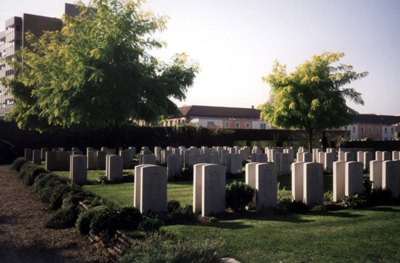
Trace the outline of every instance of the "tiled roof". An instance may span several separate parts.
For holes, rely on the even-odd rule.
[[[260,110],[251,108],[241,108],[225,107],[207,106],[194,105],[181,107],[179,109],[184,117],[212,117],[235,118],[243,118],[260,119]]]
[[[398,123],[400,123],[400,116],[385,115],[367,114],[357,114],[353,120],[353,123],[362,123],[377,124],[392,125]]]

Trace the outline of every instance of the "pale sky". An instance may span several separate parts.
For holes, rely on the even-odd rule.
[[[204,105],[242,107],[256,106],[268,100],[269,86],[262,82],[262,77],[270,73],[275,59],[287,65],[289,72],[315,54],[326,52],[344,52],[347,56],[340,62],[353,65],[356,72],[369,71],[369,76],[350,85],[363,94],[365,106],[349,104],[360,113],[370,113],[395,115],[400,114],[400,94],[399,90],[400,62],[400,0],[208,0],[149,0],[144,9],[151,9],[157,14],[170,16],[166,29],[159,37],[169,45],[156,55],[167,61],[174,53],[185,52],[200,65],[201,69],[188,93],[185,101],[177,102],[178,106],[187,105]],[[29,13],[54,17],[61,17],[65,2],[73,3],[75,1],[49,0],[0,0],[0,30],[4,30],[4,21],[11,17]]]

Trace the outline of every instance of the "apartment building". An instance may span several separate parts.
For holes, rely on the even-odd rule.
[[[223,107],[209,106],[194,105],[190,106],[179,107],[181,114],[179,117],[166,119],[160,124],[163,126],[178,126],[188,124],[195,126],[209,128],[247,129],[267,129],[271,128],[266,121],[260,120],[260,111],[253,108],[255,107],[247,108]]]
[[[400,119],[400,116],[381,115],[371,114],[358,114],[354,119],[351,125],[344,127],[344,129],[350,131],[350,140],[382,140],[380,141],[393,140],[398,139]]]
[[[38,37],[43,34],[44,31],[56,31],[62,29],[62,20],[59,18],[46,17],[32,14],[24,14],[21,16],[14,16],[5,21],[5,30],[0,32],[0,56],[6,61],[0,61],[0,78],[4,77],[13,78],[16,73],[12,67],[6,62],[15,59],[15,53],[23,47],[28,47],[29,43],[26,42],[25,35],[26,32],[30,32]],[[12,107],[15,102],[11,94],[6,94],[4,85],[0,84],[0,119],[10,112]],[[65,14],[71,16],[76,16],[79,12],[76,5],[69,4],[65,4]]]

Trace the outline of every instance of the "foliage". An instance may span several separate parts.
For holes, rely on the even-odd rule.
[[[380,205],[384,205],[395,204],[396,202],[396,200],[398,204],[398,200],[394,199],[391,192],[392,191],[380,188],[375,188],[371,190],[370,194],[366,196],[366,199],[369,205],[373,206]]]
[[[142,216],[140,212],[137,208],[131,207],[123,207],[118,210],[118,215],[119,219],[118,226],[120,229],[124,229],[135,230],[138,228],[139,224],[142,219]]]
[[[31,163],[26,163],[21,168],[21,172],[20,174],[24,183],[29,186],[33,185],[34,181],[35,181],[36,177],[42,174],[41,176],[44,176],[42,175],[50,172],[44,168],[41,167],[33,164]]]
[[[188,56],[184,54],[176,54],[169,63],[160,61],[150,54],[150,50],[162,48],[164,44],[151,35],[165,29],[166,19],[142,10],[140,0],[94,0],[87,6],[80,2],[80,14],[75,17],[64,16],[62,31],[46,32],[39,38],[30,33],[25,34],[30,47],[17,52],[15,60],[10,62],[19,75],[12,79],[3,78],[2,80],[17,102],[8,118],[15,120],[19,127],[43,131],[55,126],[65,128],[76,126],[91,127],[116,127],[138,119],[154,121],[161,117],[179,113],[173,100],[183,100],[187,90],[193,83],[198,67],[189,61]]]
[[[187,205],[183,207],[181,207],[180,202],[175,200],[168,201],[167,208],[168,213],[165,224],[181,224],[190,222],[194,222],[195,216],[193,212],[193,206],[189,205]]]
[[[11,163],[10,169],[17,171],[20,171],[21,167],[26,163],[29,162],[26,158],[22,157],[18,157],[20,158],[15,159],[12,164]]]
[[[154,235],[144,240],[146,241],[140,243],[122,257],[119,262],[124,263],[149,263],[153,262],[174,263],[184,263],[188,262],[203,263],[217,263],[221,262],[221,258],[218,253],[218,251],[221,247],[221,243],[217,241],[204,240],[198,243],[188,240],[179,240],[177,243],[172,240],[163,240],[163,238],[158,235]]]
[[[342,203],[345,207],[353,209],[358,208],[362,208],[367,206],[368,204],[364,194],[356,194],[355,195],[345,196],[343,197],[342,202]]]
[[[61,208],[54,212],[46,222],[45,225],[46,228],[54,228],[59,229],[68,228],[74,226],[74,224],[77,218],[78,212],[76,208],[72,206],[69,207],[63,208]]]
[[[289,74],[286,71],[286,66],[276,62],[273,68],[272,73],[262,79],[271,86],[270,97],[269,101],[259,106],[261,113],[261,117],[273,125],[285,128],[292,128],[303,129],[308,133],[309,149],[313,149],[311,143],[315,131],[319,131],[324,129],[343,126],[350,122],[357,112],[346,105],[346,98],[358,104],[364,104],[360,94],[352,88],[342,88],[347,84],[367,76],[367,72],[358,73],[354,71],[352,66],[343,64],[335,65],[340,59],[344,57],[344,53],[324,53],[322,54],[313,56],[311,60],[304,63],[296,68],[295,71]]]
[[[107,209],[97,211],[94,215],[91,221],[90,226],[90,230],[93,234],[100,235],[106,240],[110,240],[115,234],[117,229],[118,223],[118,214],[116,209],[107,208]]]
[[[87,235],[90,231],[90,227],[92,219],[97,213],[101,213],[101,211],[108,209],[107,207],[103,206],[95,206],[97,207],[90,208],[80,213],[76,221],[75,226],[79,234],[83,235]]]
[[[324,192],[323,200],[328,202],[333,200],[333,195],[332,191],[326,191],[328,192]]]
[[[168,201],[167,205],[167,209],[168,213],[172,213],[177,211],[181,206],[179,201],[175,200],[172,200]]]
[[[61,183],[63,184],[58,184],[53,187],[52,195],[51,195],[49,203],[51,209],[56,210],[60,208],[63,204],[63,200],[68,193],[70,192],[71,188],[69,185],[65,184]]]
[[[228,207],[235,211],[244,210],[247,205],[252,201],[255,193],[255,189],[249,185],[245,184],[244,182],[238,181],[233,181],[233,182],[227,185],[226,188],[226,203],[227,207]]]
[[[164,223],[157,215],[151,214],[147,213],[149,214],[143,214],[142,220],[140,222],[138,226],[138,230],[148,232],[154,232],[158,231],[160,227],[164,225]]]

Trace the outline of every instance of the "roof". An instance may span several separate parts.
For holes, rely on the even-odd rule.
[[[211,117],[234,118],[243,118],[260,119],[260,110],[252,108],[241,108],[227,107],[207,106],[194,105],[181,107],[179,109],[184,117]]]
[[[400,123],[400,116],[386,115],[366,114],[357,114],[353,120],[353,123],[361,123],[378,124],[391,125],[395,124]]]

